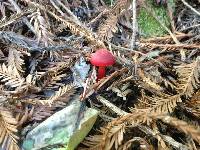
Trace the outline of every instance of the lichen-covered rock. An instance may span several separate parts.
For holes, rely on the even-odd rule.
[[[24,150],[36,150],[48,148],[57,150],[61,149],[61,146],[65,146],[65,150],[72,150],[81,142],[91,129],[96,120],[98,113],[96,110],[90,108],[86,108],[86,110],[82,113],[84,114],[80,114],[82,108],[80,107],[86,107],[81,104],[83,103],[79,101],[78,96],[77,95],[76,100],[75,100],[68,106],[62,110],[56,113],[43,122],[27,134],[26,138],[23,143],[23,146],[22,146]]]

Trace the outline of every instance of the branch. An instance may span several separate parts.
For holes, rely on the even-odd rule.
[[[181,0],[185,6],[192,10],[194,12],[198,15],[200,16],[200,12],[199,12],[190,5],[184,0]]]
[[[136,16],[137,11],[136,13],[136,0],[133,0],[132,3],[132,35],[131,44],[130,48],[133,49],[135,48],[136,44],[136,34],[137,28],[136,27],[137,23],[136,25],[137,21]]]

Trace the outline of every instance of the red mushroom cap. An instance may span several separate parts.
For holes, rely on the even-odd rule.
[[[91,64],[95,65],[96,66],[100,66],[100,67],[113,65],[115,62],[115,58],[112,54],[112,53],[105,49],[100,49],[95,52],[96,53],[91,54],[91,58],[90,60]]]

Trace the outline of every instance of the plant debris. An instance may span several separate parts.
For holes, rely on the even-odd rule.
[[[76,149],[114,150],[121,150],[132,149],[137,150],[141,149],[148,150],[171,150],[175,149],[184,150],[195,150],[200,149],[200,44],[200,1],[172,0],[110,0],[72,0],[0,0],[0,110],[0,145],[2,150],[20,150],[23,142],[29,132],[46,119],[66,107],[72,99],[74,95],[78,95],[82,104],[100,111],[99,117],[89,134]],[[115,58],[116,62],[113,66],[106,67],[106,76],[97,81],[97,69],[90,64],[91,55],[99,49],[107,49]]]

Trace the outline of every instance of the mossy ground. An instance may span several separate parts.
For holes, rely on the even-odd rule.
[[[150,37],[163,36],[167,34],[167,32],[153,16],[148,11],[148,10],[141,5],[140,7],[139,5],[139,12],[137,16],[137,21],[138,23],[140,36],[146,38]],[[156,17],[166,26],[170,28],[170,18],[168,17],[167,10],[167,5],[156,5],[155,0],[146,0],[146,2],[152,11],[154,11]],[[168,0],[167,3],[171,4],[168,6],[173,7],[175,6],[174,0]],[[111,4],[111,0],[105,0],[106,4],[110,5]],[[115,0],[113,0],[114,3]]]
[[[155,15],[155,17],[150,14],[142,5],[139,11],[137,19],[139,28],[139,31],[141,36],[146,38],[149,37],[162,36],[166,34],[167,33],[166,31],[155,18],[156,16],[165,26],[170,27],[170,20],[167,14],[167,8],[164,6],[156,6],[154,1],[152,0],[148,0],[147,2],[148,4],[148,8],[149,6],[152,7],[147,9],[154,11]]]

